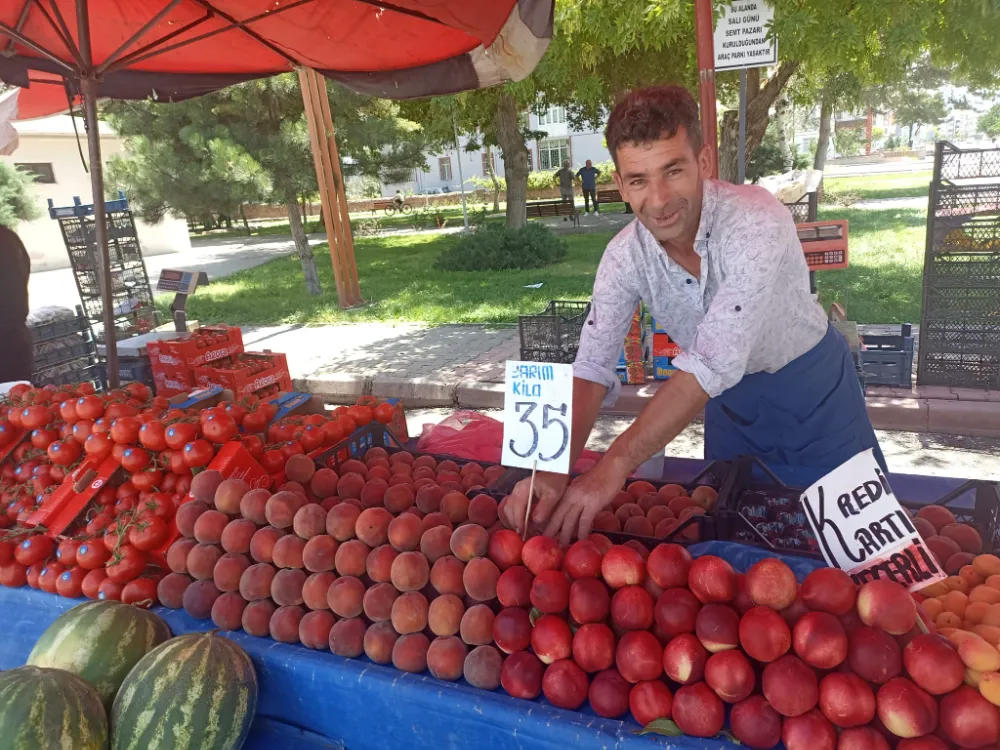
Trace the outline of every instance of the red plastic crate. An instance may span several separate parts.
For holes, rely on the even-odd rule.
[[[266,352],[262,353],[247,352],[235,357],[232,368],[198,367],[194,370],[195,381],[199,386],[218,385],[232,391],[237,400],[253,394],[262,397],[293,390],[286,358],[284,354]],[[250,364],[252,367],[240,367],[241,364]]]
[[[13,453],[17,446],[26,440],[30,436],[30,431],[21,427],[16,434],[15,439],[0,449],[0,464],[7,460]]]
[[[147,344],[146,349],[153,367],[160,365],[176,368],[184,367],[191,368],[198,367],[219,361],[244,351],[241,331],[239,327],[220,325],[202,327],[179,338],[158,340]]]

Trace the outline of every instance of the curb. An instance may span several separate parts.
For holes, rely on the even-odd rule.
[[[294,384],[298,390],[312,393],[331,403],[351,404],[364,394],[387,398],[401,398],[408,407],[457,407],[473,409],[499,409],[503,407],[503,383],[473,380],[443,381],[426,378],[401,378],[379,375],[369,376],[341,374],[295,379]],[[1000,400],[967,400],[950,395],[937,398],[871,395],[866,398],[869,415],[875,430],[922,432],[967,436],[1000,438]],[[601,410],[604,415],[636,416],[657,392],[659,383],[651,383],[640,386],[624,386],[614,408]]]

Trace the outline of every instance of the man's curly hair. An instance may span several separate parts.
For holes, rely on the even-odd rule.
[[[647,144],[665,137],[673,137],[683,127],[695,153],[701,152],[702,137],[697,105],[690,93],[680,85],[650,87],[634,90],[615,106],[610,115],[605,133],[607,146],[617,166],[617,151],[620,146],[631,144]]]

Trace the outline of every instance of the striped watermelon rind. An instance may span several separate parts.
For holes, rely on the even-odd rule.
[[[99,696],[92,686],[73,673],[63,670],[25,666],[0,673],[0,750],[40,750],[46,748],[71,748],[75,750],[104,750],[108,743],[108,719]]]
[[[233,750],[241,747],[248,736],[256,707],[258,687],[256,674],[251,659],[241,647],[216,631],[195,633],[174,638],[162,644],[143,657],[125,679],[115,699],[111,713],[111,749],[116,750]]]
[[[28,665],[66,670],[80,676],[96,690],[106,710],[110,710],[114,697],[127,674],[144,655],[171,637],[169,627],[160,617],[149,611],[115,601],[89,601],[64,612],[49,626],[36,643],[27,661]]]

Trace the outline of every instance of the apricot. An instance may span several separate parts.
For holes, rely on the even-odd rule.
[[[984,579],[988,579],[992,576],[996,575],[1000,575],[1000,558],[992,554],[980,554],[975,557],[972,564],[974,568]]]
[[[1000,706],[1000,673],[996,672],[991,672],[980,675],[977,686],[981,695],[994,705]]]
[[[935,626],[939,629],[962,627],[963,622],[962,618],[950,612],[945,611],[935,619]]]
[[[970,590],[968,597],[969,603],[985,603],[990,605],[1000,603],[1000,590],[987,585],[980,585]],[[953,593],[961,593],[959,592],[950,592],[947,596]]]
[[[930,598],[922,602],[921,606],[926,614],[934,621],[941,613],[945,611],[943,602],[936,598]]]
[[[970,633],[971,637],[961,639],[957,645],[959,657],[966,667],[981,672],[988,672],[1000,670],[1000,653],[997,648],[978,636]]]
[[[970,563],[960,568],[958,572],[958,575],[969,583],[970,588],[970,592],[985,582],[985,580],[975,569]]]

